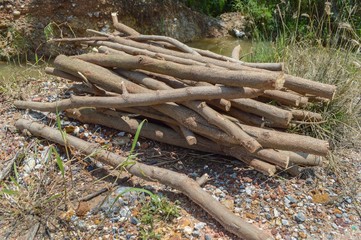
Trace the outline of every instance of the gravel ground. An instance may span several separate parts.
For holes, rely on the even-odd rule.
[[[203,186],[205,190],[239,216],[273,234],[276,239],[361,239],[360,207],[361,201],[361,149],[340,149],[334,152],[333,160],[325,160],[322,166],[302,169],[301,176],[294,177],[282,172],[271,179],[233,159],[181,149],[140,138],[137,146],[138,160],[149,164],[163,167],[184,173],[194,179],[206,173],[212,178]],[[119,174],[88,157],[81,156],[72,150],[71,155],[72,164],[66,164],[66,171],[72,173],[73,181],[68,180],[70,207],[57,206],[53,217],[40,220],[38,235],[44,234],[56,239],[64,239],[64,237],[110,239],[140,239],[140,230],[145,228],[140,222],[142,204],[150,198],[143,193],[129,192],[117,200],[116,196],[128,188],[140,187],[162,196],[166,196],[172,202],[179,201],[180,216],[170,221],[159,221],[154,225],[155,232],[161,234],[161,239],[237,239],[229,234],[205,212],[178,192],[159,184],[147,182],[124,172]],[[51,113],[41,113],[29,111],[20,111],[11,106],[12,98],[0,94],[0,137],[1,141],[0,154],[0,166],[5,166],[10,159],[14,158],[19,151],[25,149],[26,153],[22,160],[17,162],[18,179],[21,186],[30,186],[36,175],[40,180],[47,170],[49,149],[52,143],[45,141],[39,141],[32,137],[17,132],[13,123],[20,118],[30,119],[56,126],[56,115]],[[96,142],[125,157],[129,151],[133,137],[129,134],[100,126],[84,124],[62,117],[61,122],[62,126],[67,132],[92,142]],[[33,81],[23,87],[23,98],[35,101],[52,101],[70,95],[64,91],[68,85],[62,79],[48,77],[46,81]],[[32,212],[30,220],[22,223],[0,220],[0,236],[5,236],[10,232],[10,240],[31,233],[35,216]],[[109,191],[87,201],[80,201],[87,195],[111,186],[116,179],[118,184]],[[69,161],[63,147],[55,146],[65,164]],[[62,184],[53,185],[49,184],[49,193],[56,190],[61,191]],[[55,172],[53,180],[61,182],[61,173]],[[1,195],[2,202],[9,200],[9,196]],[[7,204],[2,204],[0,208],[5,213]],[[10,184],[8,179],[2,183]],[[5,190],[5,184],[0,188]]]

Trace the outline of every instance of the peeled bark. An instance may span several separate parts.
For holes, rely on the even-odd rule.
[[[207,193],[193,180],[184,175],[168,170],[152,166],[149,166],[135,161],[134,164],[126,164],[125,166],[130,173],[143,179],[150,181],[158,181],[161,183],[174,188],[180,191],[187,196],[194,202],[200,206],[227,229],[227,230],[241,238],[258,240],[265,239],[273,239],[273,237],[237,217],[224,206]],[[67,135],[65,142],[62,133],[44,125],[21,119],[16,122],[16,127],[21,130],[25,129],[29,130],[32,134],[42,137],[62,145],[72,146],[88,155],[91,155],[98,160],[106,164],[116,167],[124,163],[127,159],[120,156],[102,149],[98,144],[92,144],[75,137]]]

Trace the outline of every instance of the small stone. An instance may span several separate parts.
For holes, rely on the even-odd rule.
[[[305,230],[306,229],[304,225],[303,224],[299,224],[299,229],[301,230]]]
[[[344,197],[346,198],[344,199],[347,203],[351,204],[352,202],[352,198],[348,197]]]
[[[242,209],[238,207],[237,207],[235,208],[234,209],[235,214],[236,213],[240,213]]]
[[[131,216],[130,221],[133,225],[137,225],[141,223],[140,222],[137,218],[133,217],[132,218]]]
[[[198,222],[200,223],[196,223],[194,227],[196,230],[202,230],[206,225],[206,223],[202,222]]]
[[[331,225],[334,229],[338,229],[338,227],[335,223],[331,223]]]
[[[266,212],[265,217],[267,220],[271,220],[272,218],[271,214],[267,213]]]
[[[283,219],[281,220],[282,224],[282,225],[287,226],[289,225],[289,221],[285,219]]]
[[[191,227],[187,226],[183,229],[184,234],[189,235],[191,235],[193,231],[193,229]]]
[[[342,216],[342,214],[336,214],[334,215],[338,218],[341,218]]]
[[[16,10],[13,11],[13,16],[15,17],[19,17],[21,15],[20,11]]]
[[[210,235],[206,234],[205,236],[205,240],[212,240],[212,237]]]
[[[274,217],[279,217],[280,214],[278,210],[276,209],[274,209],[273,213],[274,211]]]
[[[297,201],[294,197],[290,196],[292,195],[287,195],[286,197],[290,202],[291,203],[293,204],[298,202]]]
[[[303,212],[298,212],[294,217],[295,221],[298,223],[303,223],[306,219],[306,217]]]
[[[252,196],[252,192],[251,188],[247,187],[246,186],[245,192],[246,190],[246,194],[250,196],[251,194]]]
[[[307,178],[305,182],[307,183],[305,184],[311,185],[313,183],[313,179],[311,178]]]
[[[197,237],[201,236],[200,235],[200,234],[199,230],[196,230],[192,232],[192,236]]]

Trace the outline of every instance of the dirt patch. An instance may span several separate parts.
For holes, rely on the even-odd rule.
[[[194,11],[177,1],[167,0],[158,1],[154,0],[141,1],[131,0],[122,0],[118,1],[106,0],[97,1],[93,0],[66,1],[64,0],[30,0],[18,1],[8,0],[0,2],[0,45],[2,49],[0,52],[0,57],[4,58],[26,53],[31,57],[35,52],[38,56],[47,55],[45,56],[56,55],[60,53],[73,54],[82,50],[78,48],[50,45],[46,44],[46,37],[64,37],[83,36],[87,35],[85,31],[89,28],[101,31],[109,31],[112,27],[110,15],[111,12],[118,12],[120,21],[128,25],[145,34],[156,34],[174,37],[183,42],[191,41],[198,38],[222,36],[228,33],[219,20],[204,15]]]

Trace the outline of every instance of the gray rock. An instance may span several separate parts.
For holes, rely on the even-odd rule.
[[[279,217],[280,214],[278,210],[276,209],[274,209],[273,213],[274,211],[274,217]]]
[[[304,225],[303,224],[299,224],[299,229],[301,230],[305,230],[306,229]]]
[[[199,230],[196,230],[192,232],[192,236],[197,237],[197,239],[200,235],[200,234]]]
[[[272,218],[271,214],[267,213],[266,212],[265,217],[267,220],[271,220]]]
[[[297,203],[297,200],[290,195],[287,195],[286,197],[290,202],[291,203]]]
[[[137,218],[133,217],[132,218],[131,216],[130,221],[133,225],[137,225],[141,223],[140,222]]]
[[[198,222],[200,223],[196,223],[194,227],[196,230],[200,230],[204,228],[207,224],[203,222]]]
[[[193,231],[193,229],[191,227],[188,226],[184,227],[183,232],[183,233],[187,235],[191,235]]]
[[[205,240],[212,240],[212,237],[211,236],[206,234],[205,236]]]
[[[283,219],[281,220],[282,224],[282,225],[287,226],[289,225],[289,221],[285,219]]]
[[[247,187],[246,186],[245,192],[246,190],[246,194],[250,196],[251,194],[252,196],[252,192],[251,188]]]
[[[336,214],[334,215],[338,218],[341,218],[342,216],[342,214]]]
[[[302,222],[306,221],[306,217],[303,212],[298,212],[294,217],[295,221],[298,223],[304,223]]]
[[[331,223],[331,225],[334,229],[338,229],[338,227],[335,223]]]

